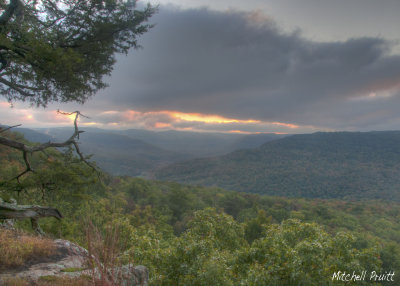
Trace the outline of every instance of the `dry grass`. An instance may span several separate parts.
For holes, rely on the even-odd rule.
[[[115,269],[118,265],[118,258],[120,251],[118,246],[119,242],[119,236],[118,227],[112,227],[108,228],[104,237],[97,227],[95,227],[91,221],[88,221],[86,229],[86,234],[88,245],[89,258],[91,257],[92,278],[95,285],[109,286],[118,285],[118,277],[116,277]]]
[[[36,260],[42,257],[46,257],[55,254],[55,245],[51,239],[43,238],[5,229],[0,229],[0,269],[6,269],[18,267],[25,265],[31,261]]]
[[[53,285],[62,286],[93,286],[93,284],[88,277],[71,278],[67,277],[66,277],[45,276],[43,279],[39,279],[39,281],[35,282],[34,286],[55,286]],[[31,282],[24,279],[18,278],[13,278],[5,281],[2,285],[7,286],[29,286],[33,284]]]
[[[43,286],[57,285],[62,286],[116,286],[121,285],[122,280],[121,273],[118,271],[121,264],[119,257],[121,253],[121,246],[120,235],[118,226],[110,227],[103,233],[89,221],[86,228],[86,231],[91,268],[89,276],[82,276],[78,278],[47,276],[41,277],[38,281],[34,283],[22,278],[11,278],[0,285],[15,286],[26,286],[30,285]],[[25,265],[31,261],[36,260],[40,257],[50,256],[55,253],[56,247],[51,239],[42,238],[0,228],[0,270],[9,269]]]
[[[111,225],[107,227],[103,233],[89,220],[86,227],[86,233],[88,245],[88,251],[90,259],[91,269],[92,273],[91,274],[94,285],[99,286],[114,286],[125,285],[124,279],[131,279],[124,276],[121,270],[122,263],[121,256],[122,252],[128,242],[121,240],[120,226],[116,225]],[[133,265],[131,260],[128,265]]]

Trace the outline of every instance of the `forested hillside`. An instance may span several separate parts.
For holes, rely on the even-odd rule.
[[[219,155],[225,154],[238,149],[257,147],[268,141],[275,140],[284,137],[284,135],[272,134],[260,134],[250,135],[236,134],[185,132],[175,131],[162,131],[158,132],[145,130],[137,130],[133,129],[125,130],[108,130],[96,128],[83,128],[85,134],[80,138],[81,149],[87,154],[92,154],[93,158],[101,168],[113,175],[121,175],[138,176],[147,177],[154,170],[172,163],[204,156]],[[37,129],[17,128],[15,130],[23,134],[30,141],[35,142],[62,141],[67,139],[73,131],[72,128],[41,128]]]
[[[126,130],[117,130],[109,131],[117,134],[121,134],[153,144],[160,148],[166,149],[174,152],[183,153],[192,157],[203,157],[226,154],[239,149],[257,147],[266,142],[278,139],[284,137],[285,135],[270,133],[263,133],[251,135],[234,133],[214,133],[198,132],[178,131],[174,130],[160,131],[139,130],[135,129],[130,129]]]
[[[144,176],[152,169],[186,159],[191,157],[181,153],[169,151],[158,147],[137,139],[133,139],[124,135],[101,133],[86,132],[81,141],[82,151],[88,154],[93,154],[93,158],[100,167],[111,174],[118,175]]]
[[[177,152],[170,151],[156,146],[144,141],[120,134],[107,132],[101,129],[89,128],[80,139],[80,144],[82,151],[86,154],[93,155],[93,160],[104,170],[114,175],[144,176],[152,169],[186,159],[193,158],[193,156]],[[17,128],[16,131],[23,133],[26,138],[34,142],[63,141],[67,139],[73,131],[71,128],[59,128],[34,130],[25,128]]]
[[[44,154],[37,154],[31,159],[36,171],[18,181],[12,179],[23,167],[23,161],[20,153],[9,148],[0,147],[0,162],[1,196],[5,201],[12,196],[18,199],[19,204],[35,203],[57,207],[65,217],[60,222],[50,218],[40,220],[44,231],[53,236],[69,239],[87,247],[87,231],[93,224],[107,241],[111,236],[116,242],[120,261],[146,265],[150,270],[151,285],[333,285],[341,285],[341,282],[332,282],[332,274],[337,271],[400,271],[400,207],[398,203],[369,200],[358,202],[338,200],[306,199],[293,199],[227,191],[222,189],[191,186],[126,177],[113,177],[103,173],[99,176],[92,169],[75,158],[68,152],[63,154],[56,150],[50,150]],[[18,222],[19,227],[30,231],[29,221]],[[371,285],[369,281],[359,281],[357,285]],[[15,139],[25,140],[14,134],[7,134]]]
[[[217,186],[232,190],[254,193],[283,196],[317,198],[364,199],[400,200],[400,132],[396,131],[389,132],[351,132],[317,133],[291,136],[269,142],[258,148],[234,152],[224,156],[193,160],[168,166],[156,172],[156,179],[208,186]]]

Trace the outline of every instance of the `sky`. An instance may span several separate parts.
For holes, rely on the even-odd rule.
[[[344,131],[399,130],[400,126],[400,28],[400,0],[243,0],[160,0],[150,2],[159,6],[159,12],[150,19],[156,26],[138,39],[142,49],[134,50],[127,55],[118,55],[113,74],[105,79],[110,85],[83,105],[69,104],[50,104],[47,109],[34,109],[17,101],[11,109],[8,103],[0,98],[0,124],[21,124],[25,127],[38,127],[71,125],[71,119],[56,113],[57,109],[68,111],[79,110],[90,118],[81,120],[80,125],[104,128],[166,130],[172,129],[205,132],[258,133],[306,133],[320,131]]]

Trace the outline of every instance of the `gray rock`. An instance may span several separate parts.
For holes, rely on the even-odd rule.
[[[33,283],[43,276],[54,276],[61,277],[65,276],[72,277],[78,277],[82,275],[88,275],[100,279],[101,275],[100,271],[97,269],[88,269],[88,260],[89,254],[87,250],[67,240],[58,239],[53,241],[56,247],[56,254],[46,259],[42,262],[40,261],[23,269],[11,271],[4,273],[0,273],[0,285],[4,284],[4,281],[10,278],[22,278],[30,281]],[[122,286],[148,286],[149,273],[148,270],[145,266],[133,266],[132,263],[121,267],[117,267],[111,270],[109,270],[106,278],[107,280],[116,282]]]
[[[0,274],[0,281],[9,278],[23,278],[32,281],[37,281],[42,276],[62,276],[69,272],[62,272],[66,269],[85,269],[88,255],[87,250],[69,241],[58,239],[54,241],[56,249],[55,254],[50,257],[43,258],[43,261],[38,261],[32,265],[25,267],[25,269],[15,270]]]
[[[148,269],[144,266],[138,265],[140,266],[134,266],[130,264],[118,268],[113,269],[116,271],[118,279],[119,285],[124,286],[148,286],[149,274]]]

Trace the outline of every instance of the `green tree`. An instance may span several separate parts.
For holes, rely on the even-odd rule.
[[[195,212],[193,219],[189,222],[187,230],[178,237],[173,238],[166,243],[161,238],[161,236],[155,237],[151,231],[137,239],[133,249],[135,258],[144,263],[154,271],[151,275],[155,285],[235,285],[236,275],[232,270],[232,264],[234,261],[234,255],[240,248],[248,246],[244,238],[244,232],[242,226],[238,223],[230,216],[224,213],[218,212],[213,208],[206,208],[206,209]],[[143,242],[147,242],[150,247],[146,247]]]
[[[245,278],[242,282],[247,285],[336,285],[332,278],[334,273],[338,271],[355,272],[359,274],[363,271],[380,271],[379,251],[376,247],[360,250],[354,249],[352,245],[356,238],[348,233],[339,232],[333,237],[324,231],[321,226],[314,223],[304,223],[294,219],[289,219],[279,225],[273,224],[267,227],[265,236],[253,242],[250,250],[244,250],[242,254],[238,256],[237,271],[242,273]],[[356,281],[355,284],[360,285],[369,284],[369,281]],[[339,285],[344,281],[339,281]]]
[[[106,86],[102,76],[110,74],[115,60],[115,53],[127,53],[130,48],[137,47],[137,36],[147,31],[151,26],[145,23],[156,10],[149,5],[142,9],[136,9],[136,0],[45,0],[41,1],[33,0],[13,0],[7,1],[1,0],[0,5],[0,69],[0,93],[10,101],[28,101],[33,104],[45,106],[50,102],[55,101],[67,102],[72,101],[83,103],[98,90]]]
[[[245,224],[245,237],[248,242],[248,243],[252,243],[255,239],[261,238],[265,229],[266,225],[270,224],[271,222],[271,217],[267,217],[265,211],[263,210],[259,210],[256,217],[247,221]]]
[[[110,74],[115,61],[115,53],[127,53],[129,49],[138,47],[137,37],[147,31],[152,26],[145,23],[156,10],[149,5],[141,9],[137,9],[135,0],[25,0],[0,0],[0,92],[9,102],[20,101],[28,101],[34,105],[46,107],[48,103],[56,101],[67,102],[73,101],[82,103],[100,89],[106,86],[103,80],[104,76]],[[50,142],[38,145],[33,145],[5,136],[5,129],[0,129],[0,144],[21,151],[26,169],[14,177],[17,181],[17,186],[21,186],[20,178],[35,169],[31,162],[32,154],[44,151],[52,147],[74,147],[81,160],[93,168],[80,151],[77,142],[80,133],[77,122],[80,111],[67,114],[75,114],[74,133],[64,142]],[[30,217],[33,224],[37,225],[37,218],[51,215],[60,218],[61,214],[56,210],[27,206],[30,210],[0,202],[0,218]],[[68,173],[52,174],[51,184],[57,185]]]

